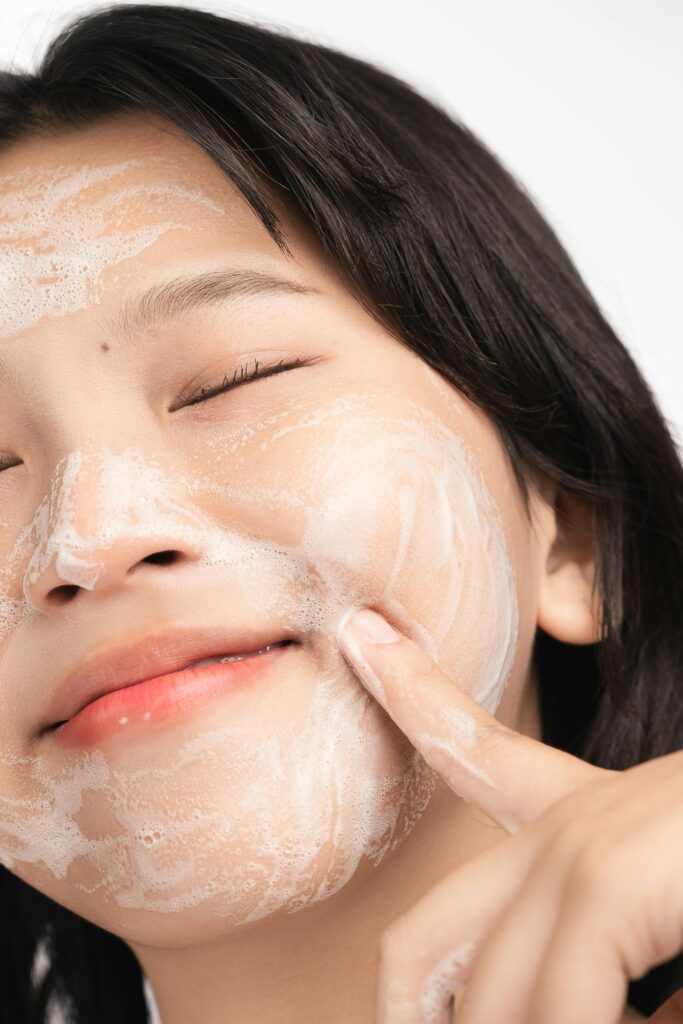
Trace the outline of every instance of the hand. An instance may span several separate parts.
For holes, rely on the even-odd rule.
[[[374,642],[349,620],[337,636],[343,653],[363,683],[429,763],[458,795],[473,803],[510,834],[445,877],[387,930],[382,939],[377,1008],[377,1024],[448,1024],[454,992],[467,984],[457,1014],[458,1024],[618,1024],[624,1012],[628,983],[683,949],[683,752],[666,755],[621,772],[604,770],[503,726],[444,674],[423,649],[399,633]],[[683,989],[650,1019],[655,1024],[683,1022]],[[362,612],[366,623],[392,629],[377,613]]]

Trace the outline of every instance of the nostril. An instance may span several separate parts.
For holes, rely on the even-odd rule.
[[[155,553],[144,558],[143,561],[161,565],[171,564],[179,558],[178,552],[170,550]]]
[[[50,598],[57,604],[65,604],[73,597],[80,588],[78,586],[70,584],[66,584],[54,587],[50,593]]]

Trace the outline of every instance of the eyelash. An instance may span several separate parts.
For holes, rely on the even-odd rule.
[[[199,404],[255,379],[264,378],[268,376],[302,366],[312,365],[316,361],[314,358],[304,359],[298,357],[290,361],[282,360],[278,363],[260,367],[259,360],[254,360],[254,367],[251,372],[247,372],[248,363],[240,365],[239,371],[235,370],[231,381],[225,376],[221,385],[207,389],[203,388],[188,401],[182,404],[179,408]],[[0,459],[0,473],[21,464]]]
[[[251,372],[247,372],[248,363],[241,365],[238,372],[236,369],[230,382],[227,376],[225,376],[221,385],[207,389],[203,388],[188,401],[183,403],[181,408],[201,403],[255,379],[262,378],[284,371],[313,363],[314,359],[302,359],[298,358],[288,361],[282,360],[278,363],[260,367],[259,361],[255,360],[254,368]],[[235,379],[239,372],[239,379]]]

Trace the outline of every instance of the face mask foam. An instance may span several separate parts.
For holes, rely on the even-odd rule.
[[[169,163],[163,158],[131,159],[100,167],[59,166],[41,173],[32,167],[0,178],[0,337],[10,336],[32,326],[46,316],[59,317],[97,302],[102,293],[94,286],[103,272],[142,252],[170,229],[189,230],[186,223],[168,218],[168,201],[203,208],[214,215],[225,215],[225,208],[204,192],[161,177]],[[120,212],[125,207],[127,216],[135,212],[138,227],[122,229]],[[144,179],[131,183],[131,177],[137,167],[145,171]],[[149,178],[149,170],[158,169],[159,178]],[[124,186],[116,182],[123,175],[129,183]],[[17,294],[25,301],[17,302]]]
[[[135,537],[173,537],[174,547],[202,552],[190,572],[206,576],[205,587],[230,596],[211,620],[229,619],[231,604],[263,621],[278,620],[318,645],[316,663],[296,711],[279,717],[257,700],[258,685],[210,728],[193,729],[166,762],[152,742],[139,744],[120,759],[107,750],[89,751],[57,764],[49,750],[21,760],[4,751],[3,771],[22,774],[25,801],[0,800],[0,849],[5,866],[66,883],[76,865],[80,880],[67,885],[90,901],[95,893],[121,908],[169,913],[193,912],[208,904],[212,914],[241,925],[282,909],[291,912],[336,893],[353,875],[364,856],[377,865],[416,824],[433,790],[435,776],[412,746],[388,732],[382,713],[353,676],[332,641],[338,621],[349,607],[372,603],[384,609],[443,666],[458,663],[452,652],[467,643],[469,663],[478,665],[473,695],[492,712],[499,702],[514,656],[517,621],[516,591],[497,512],[474,461],[459,438],[428,409],[413,401],[404,417],[383,417],[370,393],[297,417],[294,411],[269,429],[277,436],[306,434],[326,422],[331,427],[324,465],[316,464],[308,494],[268,489],[271,516],[301,514],[298,543],[244,535],[202,512],[202,483],[167,473],[136,449],[71,454],[58,466],[52,489],[11,551],[3,572],[8,581],[25,564],[25,582],[36,581],[52,562],[60,579],[92,591],[104,573],[102,553]],[[86,535],[75,500],[84,476],[99,498]],[[5,599],[5,625],[33,614],[30,602]],[[238,500],[261,503],[260,487],[242,479]],[[409,608],[410,601],[424,609],[419,621]],[[231,486],[220,488],[230,508]]]

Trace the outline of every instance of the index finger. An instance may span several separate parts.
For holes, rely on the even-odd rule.
[[[362,682],[429,763],[458,795],[473,803],[508,832],[514,832],[543,813],[561,797],[587,783],[612,773],[504,726],[444,673],[424,649],[392,628],[380,614],[367,608],[343,618],[336,636],[343,654]]]

